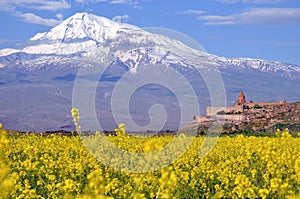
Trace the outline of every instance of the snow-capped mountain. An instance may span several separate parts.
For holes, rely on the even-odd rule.
[[[13,48],[0,50],[1,62],[1,67],[5,66],[5,60],[11,64],[11,59],[18,61],[29,60],[45,60],[44,56],[48,56],[51,61],[53,56],[63,58],[73,56],[73,58],[78,57],[96,57],[100,55],[111,53],[118,59],[132,67],[136,67],[140,61],[155,63],[178,64],[185,66],[201,67],[204,61],[212,63],[220,67],[233,67],[236,69],[251,69],[260,70],[264,72],[276,72],[280,71],[287,74],[300,73],[299,67],[291,64],[285,64],[278,62],[246,58],[230,59],[213,55],[202,51],[195,50],[176,40],[173,40],[165,36],[150,33],[138,27],[128,24],[115,22],[109,19],[86,13],[77,13],[67,19],[57,26],[53,28],[48,32],[37,34],[31,38],[26,43],[17,45]],[[38,65],[34,63],[25,66]]]
[[[0,50],[0,119],[7,128],[23,130],[52,130],[73,128],[69,113],[71,107],[72,87],[77,72],[80,67],[107,67],[107,73],[104,79],[110,85],[101,90],[98,94],[100,115],[107,115],[104,119],[107,129],[114,128],[114,123],[110,123],[111,112],[108,108],[113,85],[125,72],[138,73],[138,69],[146,64],[161,65],[175,69],[188,78],[195,87],[198,96],[202,96],[205,100],[201,102],[204,107],[209,104],[209,95],[205,86],[205,81],[195,74],[196,69],[207,69],[216,68],[221,72],[226,90],[228,103],[232,103],[235,99],[237,91],[243,90],[254,100],[267,101],[285,99],[292,101],[296,101],[300,99],[298,88],[300,81],[300,67],[295,65],[257,59],[243,58],[231,59],[210,54],[203,51],[193,49],[181,42],[162,35],[150,33],[138,27],[128,24],[115,22],[106,18],[87,13],[77,13],[47,32],[36,34],[26,42],[7,49]],[[147,89],[147,97],[142,99],[152,103],[156,101],[157,96],[165,96],[162,103],[172,112],[174,107],[170,105],[173,99],[167,97],[161,87],[158,94],[152,89]],[[136,120],[146,124],[149,119],[143,107],[135,106],[134,111]],[[170,122],[176,123],[179,118],[169,118]],[[192,114],[186,117],[192,118]]]
[[[114,22],[108,19],[103,17],[99,17],[91,14],[85,13],[77,13],[64,21],[60,24],[52,29],[48,32],[42,33],[38,33],[34,36],[26,43],[11,49],[7,49],[1,50],[0,55],[5,56],[13,53],[20,52],[31,54],[50,55],[48,54],[65,55],[76,54],[91,51],[99,46],[109,39],[113,39],[117,36],[119,32],[127,32],[137,30],[140,28],[127,24],[123,24]]]

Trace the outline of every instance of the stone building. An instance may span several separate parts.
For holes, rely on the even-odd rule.
[[[234,106],[216,107],[208,106],[206,110],[206,117],[202,116],[196,116],[194,117],[194,121],[202,122],[210,120],[210,118],[215,117],[220,117],[225,119],[226,120],[237,120],[241,121],[244,120],[249,120],[245,117],[244,113],[248,112],[253,109],[256,110],[260,109],[260,111],[263,111],[263,107],[270,106],[272,106],[282,104],[286,104],[286,100],[281,100],[278,102],[253,102],[252,100],[248,102],[246,100],[245,94],[241,91],[236,102],[232,105]]]
[[[282,129],[289,128],[290,132],[298,133],[300,130],[300,102],[288,103],[284,100],[281,100],[277,102],[255,102],[251,101],[247,102],[244,93],[240,92],[236,102],[232,106],[218,107],[207,107],[206,116],[195,116],[193,121],[192,121],[184,128],[191,128],[197,126],[197,135],[203,135],[208,133],[210,125],[219,121],[225,122],[222,128],[222,133],[227,133],[241,131],[252,132],[250,131],[259,132],[275,132],[278,128]]]

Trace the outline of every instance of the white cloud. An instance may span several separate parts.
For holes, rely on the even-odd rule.
[[[56,14],[57,19],[55,19],[43,18],[33,13],[24,13],[19,11],[20,8],[32,9],[33,10],[38,10],[55,11],[60,10],[67,9],[71,8],[71,5],[66,2],[66,0],[0,0],[0,11],[6,11],[10,13],[11,15],[16,16],[20,18],[25,22],[34,24],[38,24],[46,26],[54,26],[60,23],[63,19],[63,15],[61,14]]]
[[[143,10],[145,8],[143,6],[136,4],[132,6],[134,7],[132,8],[140,9],[138,10]]]
[[[119,23],[127,23],[129,19],[129,16],[127,15],[123,15],[121,16],[117,16],[113,17],[113,19],[112,20]]]
[[[115,4],[129,4],[130,2],[130,0],[113,0],[111,1],[110,2],[110,3]]]
[[[58,14],[56,14],[56,16],[59,20],[63,20],[64,18],[62,14],[60,13]]]
[[[32,13],[21,13],[19,12],[15,15],[17,16],[21,18],[22,18],[23,21],[28,23],[44,25],[45,26],[52,26],[50,27],[58,25],[61,21],[62,20],[53,19],[43,18]]]
[[[75,2],[82,4],[96,3],[100,3],[107,2],[111,4],[126,4],[132,6],[134,8],[138,9],[142,9],[144,8],[140,5],[140,1],[142,0],[75,0]]]
[[[210,15],[206,15],[202,16],[200,16],[197,18],[201,20],[212,21],[231,21],[235,18],[232,16],[226,16]]]
[[[183,11],[177,14],[194,14],[199,15],[207,13],[206,12],[202,10],[199,10],[190,9]]]
[[[281,25],[300,24],[300,8],[254,8],[244,12],[225,16],[217,15],[205,15],[199,16],[196,18],[204,22],[205,25],[261,25]]]
[[[71,8],[71,5],[66,2],[66,0],[1,0],[0,3],[0,10],[10,11],[14,11],[17,7],[21,7],[39,10],[60,10],[67,9]]]
[[[246,24],[254,24],[271,25],[275,25],[296,24],[300,24],[300,8],[257,8],[246,12],[240,13],[238,17],[236,17],[236,19],[237,23]]]
[[[199,16],[197,19],[204,21],[204,25],[233,25],[234,23],[234,17],[232,16],[226,16],[210,15],[205,15],[203,16]]]
[[[142,10],[143,8],[140,4],[139,0],[110,0],[110,3],[113,4],[127,4],[133,7],[134,8]]]
[[[75,0],[75,2],[83,4],[90,2],[87,0]]]
[[[70,4],[69,4],[64,0],[62,1],[38,1],[42,3],[31,4],[33,5],[28,5],[29,8],[39,10],[60,10],[67,9],[71,8]]]
[[[234,25],[234,22],[232,21],[208,21],[204,23],[204,25],[213,26],[219,26],[230,25]]]

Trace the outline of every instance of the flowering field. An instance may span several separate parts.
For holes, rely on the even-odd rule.
[[[112,168],[103,163],[90,152],[78,136],[62,136],[54,135],[50,136],[30,135],[6,135],[5,130],[0,130],[1,134],[0,141],[0,198],[130,198],[197,198],[201,197],[226,198],[243,198],[247,197],[254,198],[283,198],[287,197],[296,198],[300,192],[300,137],[292,137],[286,132],[277,132],[278,137],[247,137],[243,136],[229,137],[220,137],[212,150],[204,157],[199,157],[199,151],[203,142],[203,137],[194,138],[186,151],[171,164],[155,171],[140,173],[131,173]],[[119,148],[136,153],[148,153],[159,150],[175,138],[170,136],[145,138],[129,136],[119,129],[119,135],[107,138]],[[106,150],[106,158],[111,157],[113,161],[113,154]],[[91,145],[97,144],[97,139],[89,140]],[[184,140],[188,138],[181,134],[178,139]],[[170,148],[168,152],[175,153],[176,148]],[[140,161],[135,164],[142,164]]]

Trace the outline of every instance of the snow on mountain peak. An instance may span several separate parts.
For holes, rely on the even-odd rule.
[[[47,40],[65,42],[69,42],[76,39],[89,39],[93,40],[97,42],[102,42],[109,38],[113,38],[117,35],[118,31],[125,30],[131,30],[140,29],[137,27],[132,25],[115,22],[109,19],[91,14],[87,13],[77,13],[63,21],[62,23],[57,26],[53,28],[48,32],[43,33],[39,33],[30,39],[31,41],[42,40]]]
[[[115,22],[106,18],[87,13],[77,13],[62,22],[62,23],[52,28],[49,32],[39,33],[32,37],[29,41],[22,45],[15,48],[0,50],[0,56],[6,56],[17,52],[21,52],[29,54],[49,55],[53,54],[60,55],[66,55],[77,54],[88,55],[108,40],[112,40],[118,38],[123,33],[129,33],[135,31],[141,31],[142,29],[130,24]]]

